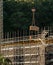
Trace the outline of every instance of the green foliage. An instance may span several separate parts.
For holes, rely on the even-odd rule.
[[[37,8],[37,13],[36,14],[37,16],[36,17],[39,23],[43,26],[51,26],[49,25],[53,24],[52,20],[53,21],[52,13],[53,15],[53,2],[42,2],[41,5],[40,4]]]
[[[36,8],[35,19],[37,20],[35,22],[37,23],[35,24],[41,27],[46,26],[51,26],[52,25],[53,27],[53,0],[49,1],[49,0],[46,1],[40,0],[40,2],[38,1],[34,1],[34,3],[28,2],[21,1],[23,2],[18,1],[18,2],[12,0],[10,1],[5,0],[7,1],[4,1],[3,5],[4,7],[3,6],[4,10],[4,14],[3,12],[4,18],[4,31],[6,32],[10,31],[14,31],[18,29],[20,30],[25,29],[27,29],[27,31],[32,22],[32,14],[31,10],[33,6]]]
[[[7,58],[4,58],[0,53],[0,65],[12,65],[11,60]]]
[[[29,20],[30,22],[31,20],[31,15],[30,8],[31,4],[29,2],[29,6],[28,3],[20,2],[16,3],[18,2],[10,1],[5,1],[4,4],[4,30],[7,31],[21,29],[28,29],[28,27],[30,24]],[[26,25],[26,26],[25,27],[25,25]]]

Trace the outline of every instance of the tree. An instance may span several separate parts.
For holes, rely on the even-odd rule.
[[[27,29],[27,31],[32,22],[32,14],[31,10],[33,6],[36,8],[35,16],[36,22],[35,20],[36,25],[40,26],[38,27],[51,26],[53,29],[53,14],[52,16],[53,12],[53,0],[49,1],[51,0],[46,0],[48,1],[44,0],[46,1],[40,0],[36,1],[38,0],[34,0],[34,3],[21,1],[16,2],[18,1],[12,1],[14,0],[9,1],[5,0],[7,1],[4,1],[4,8],[3,6],[4,10],[3,8],[4,12],[3,16],[4,14],[4,20],[3,18],[4,22],[4,30],[5,32],[14,31],[19,29],[20,30],[25,29],[23,30]],[[40,2],[39,3],[39,1],[40,1]]]
[[[7,58],[4,58],[1,54],[0,57],[0,65],[12,65],[11,60]]]
[[[13,1],[9,2],[10,1],[5,1],[4,4],[4,31],[10,31],[20,29],[25,29],[23,28],[27,29],[28,29],[28,25],[29,26],[31,21],[31,17],[30,6],[31,6],[30,3],[18,2],[18,3]],[[26,14],[26,12],[27,12],[27,13]],[[24,26],[25,27],[23,27],[23,26]]]

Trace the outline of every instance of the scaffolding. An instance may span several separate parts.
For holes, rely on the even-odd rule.
[[[13,65],[45,65],[45,57],[46,51],[45,50],[47,46],[48,48],[48,45],[53,45],[53,39],[52,35],[53,37],[53,32],[50,30],[46,30],[46,28],[43,29],[43,31],[42,29],[40,33],[39,31],[34,34],[36,35],[31,35],[30,32],[29,30],[29,35],[27,36],[28,35],[25,36],[23,31],[23,37],[22,35],[21,37],[19,32],[18,37],[16,37],[17,32],[16,34],[14,31],[14,35],[11,31],[9,34],[9,31],[6,35],[5,39],[3,39],[3,40],[0,45],[1,45],[1,52],[5,58],[6,57],[9,58],[12,62]],[[12,39],[11,36],[14,36]],[[27,31],[26,32],[27,34]],[[11,33],[11,34],[10,35],[10,33]],[[46,37],[46,35],[47,35],[47,36]],[[30,37],[31,36],[31,39]],[[52,46],[52,48],[53,48],[53,47]]]
[[[35,9],[32,9],[33,13],[33,17],[32,24],[30,27],[29,34],[27,30],[24,32],[24,30],[22,30],[22,36],[20,32],[21,31],[12,32],[8,32],[3,34],[4,36],[4,37],[1,35],[0,38],[1,37],[3,37],[2,41],[1,39],[0,44],[0,52],[4,57],[8,58],[12,61],[12,65],[45,65],[45,53],[46,55],[45,49],[48,45],[51,46],[49,45],[53,45],[53,31],[51,30],[49,29],[51,28],[47,28],[47,30],[44,26],[44,29],[39,30],[39,27],[35,26],[35,22],[34,17]],[[0,0],[1,3],[3,1],[1,0]],[[0,29],[1,33],[2,34],[2,29],[1,31]],[[53,47],[51,48],[53,49]],[[51,51],[53,52],[53,50]]]

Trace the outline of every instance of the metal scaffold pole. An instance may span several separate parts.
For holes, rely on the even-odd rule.
[[[3,0],[0,0],[0,43],[2,41],[3,37]]]

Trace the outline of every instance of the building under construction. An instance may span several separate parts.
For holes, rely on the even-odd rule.
[[[0,45],[1,50],[0,50],[2,55],[5,57],[10,59],[11,60],[13,65],[53,65],[52,62],[53,64],[53,33],[49,32],[51,33],[46,32],[49,31],[44,29],[41,33],[42,34],[36,33],[36,35],[34,35],[24,36],[24,35],[21,37],[17,36],[19,37],[9,38],[7,38],[3,39]],[[11,34],[7,35],[7,37],[11,36],[9,35]]]
[[[0,34],[0,39],[1,37],[0,42],[0,52],[5,58],[9,58],[12,62],[12,65],[53,65],[53,30],[52,32],[51,28],[46,27],[48,28],[44,28],[40,30],[39,31],[39,27],[35,26],[35,22],[34,17],[35,9],[32,9],[33,15],[33,20],[31,21],[33,21],[31,26],[29,28],[29,35],[28,35],[26,30],[25,35],[24,34],[24,30],[23,32],[23,36],[19,36],[21,35],[19,31],[17,32],[9,32],[6,34],[5,35],[5,39],[2,39],[3,36]],[[2,32],[2,24],[1,27],[0,31]],[[0,0],[1,3],[3,1],[1,0]],[[2,7],[0,4],[1,8],[2,8]],[[1,21],[0,21],[1,23],[3,22]],[[13,36],[15,37],[12,37]]]

